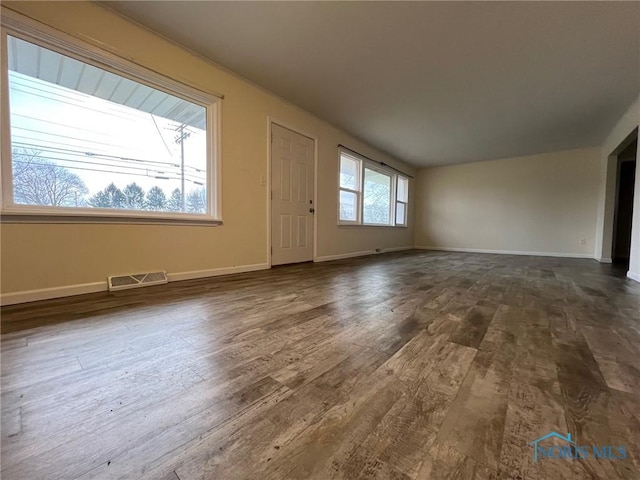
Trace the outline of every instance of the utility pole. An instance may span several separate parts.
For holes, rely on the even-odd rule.
[[[186,129],[187,125],[183,123],[174,130],[178,133],[174,139],[175,143],[180,143],[181,153],[181,205],[182,211],[185,211],[185,168],[184,145],[184,141],[191,136],[191,132]]]

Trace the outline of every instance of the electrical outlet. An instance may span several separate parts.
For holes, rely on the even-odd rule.
[[[582,245],[586,245],[586,239],[582,238],[581,238],[579,242],[581,246]]]

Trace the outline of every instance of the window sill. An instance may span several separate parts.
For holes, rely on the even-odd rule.
[[[5,211],[0,214],[0,223],[5,224],[137,224],[177,226],[219,226],[223,224],[222,220],[206,219],[194,217],[159,217],[128,215],[90,214],[58,214]]]
[[[406,225],[382,225],[360,224],[346,224],[339,223],[338,226],[340,228],[390,228],[395,229],[404,228],[408,228],[408,226]]]

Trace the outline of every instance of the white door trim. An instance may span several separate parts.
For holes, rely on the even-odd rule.
[[[314,144],[313,152],[314,174],[314,186],[313,201],[315,212],[313,216],[313,224],[314,228],[313,235],[313,261],[317,261],[317,244],[318,226],[317,222],[318,210],[317,194],[318,190],[318,137],[293,125],[271,116],[267,116],[268,127],[267,144],[267,157],[268,161],[267,172],[267,188],[266,192],[267,206],[267,262],[270,268],[272,265],[272,237],[271,233],[272,207],[271,191],[272,187],[271,182],[272,160],[272,146],[271,142],[272,134],[272,125],[275,124],[306,137],[312,140]]]

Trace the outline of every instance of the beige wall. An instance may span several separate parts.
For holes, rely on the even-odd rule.
[[[337,227],[338,144],[342,143],[362,153],[413,174],[414,169],[385,155],[313,116],[254,85],[190,53],[96,4],[67,2],[2,2],[5,6],[74,36],[85,40],[170,77],[205,91],[222,93],[225,97],[222,109],[222,164],[223,226],[215,227],[87,224],[83,225],[4,224],[1,231],[2,253],[2,294],[86,284],[105,282],[107,275],[161,269],[173,274],[248,265],[263,266],[268,265],[268,211],[267,188],[260,185],[260,175],[268,176],[268,118],[272,117],[318,138],[317,198],[317,256],[322,257],[411,246],[413,242],[413,228],[395,228]]]
[[[416,226],[415,243],[417,247],[433,247],[493,251],[529,252],[591,257],[594,249],[596,222],[600,177],[599,148],[589,148],[508,159],[495,160],[468,164],[421,169],[417,175]],[[579,243],[581,239],[587,242],[583,245]]]

